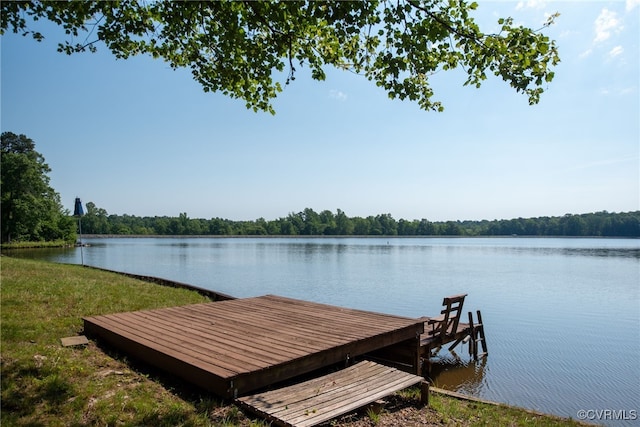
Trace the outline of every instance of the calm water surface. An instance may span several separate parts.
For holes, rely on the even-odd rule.
[[[476,238],[90,238],[83,241],[91,246],[81,249],[21,251],[19,256],[42,257],[57,262],[83,263],[109,269],[166,278],[241,297],[275,294],[343,306],[414,317],[439,314],[443,296],[467,292],[465,310],[482,310],[490,356],[477,364],[468,357],[467,346],[457,348],[461,363],[445,349],[440,354],[441,361],[434,370],[436,385],[481,397],[577,419],[580,410],[617,411],[613,418],[640,418],[640,239]],[[639,425],[637,420],[594,419],[609,425]]]

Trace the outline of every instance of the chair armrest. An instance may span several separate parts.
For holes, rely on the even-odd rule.
[[[440,323],[440,322],[444,321],[445,316],[443,315],[441,315],[436,317],[430,318],[429,319],[427,322],[428,325],[432,325],[436,323]]]

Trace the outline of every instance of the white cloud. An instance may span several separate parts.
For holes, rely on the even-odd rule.
[[[638,88],[637,86],[630,86],[626,87],[601,87],[598,92],[601,96],[615,96],[622,97],[630,95],[636,95]]]
[[[346,101],[347,99],[347,95],[343,92],[338,90],[332,89],[331,91],[330,89],[329,96],[330,98],[335,99],[342,101]]]
[[[579,59],[580,57],[581,59],[589,57],[593,52],[593,50],[591,49],[589,49],[583,52],[579,55]]]
[[[609,52],[609,56],[612,58],[622,54],[624,51],[623,47],[621,46],[616,46]]]
[[[608,166],[626,163],[630,162],[634,162],[638,160],[638,156],[625,156],[627,157],[612,158],[589,162],[576,165],[567,169],[567,171],[584,169],[588,169],[598,167]]]
[[[628,12],[632,10],[636,7],[640,5],[640,0],[626,0],[626,11]]]
[[[546,1],[547,0],[527,0],[525,1],[519,1],[517,5],[516,6],[516,10],[519,10],[527,8],[540,9],[545,7]]]
[[[606,40],[610,38],[612,29],[617,32],[621,31],[623,27],[616,13],[605,8],[600,12],[600,15],[596,18],[595,23],[595,31],[596,35],[594,41],[595,42],[601,42]]]
[[[560,33],[559,38],[565,38],[573,36],[575,34],[573,31],[569,30],[564,30]]]

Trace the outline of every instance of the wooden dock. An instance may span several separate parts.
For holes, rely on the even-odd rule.
[[[340,416],[367,405],[405,388],[418,384],[423,384],[421,390],[423,403],[427,403],[428,387],[423,377],[415,375],[369,361],[363,361],[339,371],[317,378],[282,388],[239,398],[238,403],[243,407],[258,414],[277,425],[303,427],[313,426]]]
[[[260,297],[238,299],[153,310],[122,313],[84,318],[85,333],[99,338],[119,349],[143,361],[167,371],[222,397],[233,398],[253,392],[312,371],[348,361],[377,350],[396,346],[407,349],[409,367],[417,374],[420,364],[419,337],[424,331],[424,320],[351,309],[268,295]]]

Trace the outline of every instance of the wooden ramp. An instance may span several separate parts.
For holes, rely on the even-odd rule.
[[[242,397],[236,400],[241,406],[264,417],[278,425],[303,427],[316,425],[357,409],[405,388],[424,382],[425,378],[369,361],[364,361],[340,371],[294,385],[279,389]],[[427,389],[422,388],[422,401],[426,401]]]
[[[353,359],[378,349],[401,344],[411,349],[413,372],[418,372],[419,363],[418,352],[420,334],[424,332],[424,320],[350,309],[270,295],[259,297],[247,298],[161,309],[121,313],[84,318],[85,333],[98,338],[126,353],[224,397],[235,398],[315,370]]]

